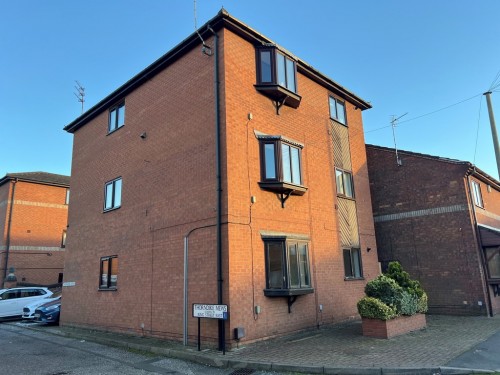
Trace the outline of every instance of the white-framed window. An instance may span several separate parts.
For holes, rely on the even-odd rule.
[[[119,208],[121,205],[122,183],[122,177],[110,181],[105,184],[104,199],[104,211],[107,211]]]
[[[483,208],[484,207],[483,202],[481,191],[481,188],[479,183],[475,181],[471,181],[473,198],[474,200],[474,204],[479,207]]]
[[[346,197],[350,198],[354,198],[354,192],[352,176],[351,172],[339,169],[335,170],[336,175],[336,179],[337,195]]]
[[[331,96],[329,96],[330,116],[330,118],[344,125],[347,125],[346,117],[345,104],[344,102],[338,99]]]

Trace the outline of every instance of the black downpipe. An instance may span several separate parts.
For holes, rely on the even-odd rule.
[[[15,196],[15,192],[17,180],[16,178],[13,182],[11,197],[10,201],[9,216],[6,241],[5,262],[5,263],[2,281],[2,287],[4,284],[5,280],[7,276],[8,262],[9,258],[10,246],[11,228],[13,209]]]
[[[223,290],[222,267],[222,234],[221,230],[222,204],[221,162],[220,139],[220,111],[219,72],[218,49],[218,34],[209,26],[206,28],[214,34],[214,77],[215,99],[215,109],[216,121],[215,125],[216,129],[216,177],[217,181],[216,183],[217,197],[216,228],[217,232],[216,236],[217,246],[217,290],[218,304],[223,304]],[[218,320],[218,349],[225,352],[225,320]]]

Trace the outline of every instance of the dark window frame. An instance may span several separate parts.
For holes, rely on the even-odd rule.
[[[298,195],[302,195],[307,191],[307,187],[304,185],[302,156],[303,146],[294,142],[288,140],[280,136],[265,136],[259,137],[260,157],[261,180],[259,184],[262,188],[282,192],[290,191],[294,194]],[[268,161],[270,160],[267,156],[266,145],[273,145],[274,150],[273,154],[274,166],[272,169],[273,174],[268,177]],[[289,157],[285,160],[283,152],[284,147],[289,147]],[[288,165],[285,169],[285,161]],[[285,177],[289,174],[290,178]]]
[[[119,129],[125,125],[125,103],[124,101],[110,108],[108,114],[108,134],[110,134]],[[123,111],[123,122],[120,123],[120,115],[119,117],[120,111]],[[114,116],[113,113],[117,113]]]
[[[357,247],[343,247],[343,256],[344,268],[345,280],[355,280],[364,279],[363,270],[362,260],[361,249]],[[357,276],[356,273],[354,258],[355,255],[353,254],[354,250],[357,255],[359,273]],[[347,252],[349,255],[349,270],[347,262],[346,256]]]
[[[335,176],[336,190],[337,196],[350,199],[355,199],[355,193],[353,175],[351,171],[346,170],[339,168],[335,168]],[[350,186],[351,194],[347,194],[346,183],[346,176],[347,176],[350,182]],[[341,186],[339,186],[337,173],[341,173],[342,178],[342,182]]]
[[[255,88],[263,94],[274,100],[292,108],[296,108],[300,105],[301,97],[298,93],[298,85],[297,60],[280,49],[273,45],[265,45],[256,48],[256,83]],[[269,64],[266,64],[266,69],[263,69],[263,58],[264,54],[269,55]],[[280,82],[280,72],[283,72],[284,82]],[[280,70],[281,65],[280,61],[284,62]]]
[[[121,207],[122,197],[122,192],[123,182],[122,177],[118,177],[114,179],[105,183],[104,190],[104,198],[103,211],[106,212],[110,211],[115,210]],[[111,200],[111,205],[107,207],[108,190],[108,186],[112,185],[112,189],[111,191],[112,195]],[[117,192],[116,184],[119,180],[120,182],[120,202],[118,203],[116,202]]]
[[[473,198],[475,206],[482,208],[484,208],[484,201],[482,197],[481,185],[477,181],[471,180],[471,186]]]
[[[290,296],[307,294],[315,292],[312,283],[311,265],[309,251],[309,241],[305,240],[283,237],[271,237],[269,238],[263,238],[264,246],[266,289],[264,289],[264,295],[270,297]],[[270,253],[271,249],[271,245],[278,245],[281,258],[280,270],[278,270],[278,277],[276,280],[276,274],[272,275],[277,271],[271,271]],[[306,266],[302,268],[300,249],[301,245],[305,252],[305,260]],[[296,255],[291,254],[291,248],[295,246]],[[277,280],[282,280],[280,287],[275,284]],[[293,285],[293,280],[298,281],[298,285]]]
[[[99,285],[99,290],[117,290],[118,261],[118,255],[114,255],[112,256],[106,256],[100,258],[100,269],[98,285]],[[113,284],[112,279],[113,274],[112,273],[113,263],[115,262],[117,263],[116,268],[116,279]],[[106,275],[106,280],[107,281],[103,282],[103,275]],[[106,271],[106,273],[103,272]]]
[[[500,280],[500,265],[497,265],[495,271],[499,274],[492,275],[492,268],[490,265],[492,262],[492,260],[497,260],[500,264],[500,246],[488,246],[483,248],[487,271],[489,281],[490,280],[496,280],[494,281]]]
[[[335,121],[345,126],[348,126],[347,117],[347,113],[346,108],[345,101],[339,99],[331,95],[329,95],[329,104],[330,118]],[[340,118],[339,113],[339,106],[341,106],[343,110],[343,119]],[[334,109],[336,113],[332,113],[332,109]],[[334,104],[333,106],[331,105]]]

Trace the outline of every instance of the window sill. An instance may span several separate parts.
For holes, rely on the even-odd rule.
[[[108,208],[110,209],[105,209],[104,208],[103,213],[105,213],[117,210],[121,208],[121,206],[116,206],[118,207]]]
[[[361,281],[366,279],[363,277],[346,277],[345,276],[344,281]]]
[[[301,96],[291,91],[280,85],[276,84],[258,84],[254,87],[264,95],[270,98],[279,102],[284,101],[283,104],[290,107],[295,108],[295,109],[299,107],[301,100]]]
[[[314,288],[301,288],[299,289],[264,289],[264,295],[268,297],[280,297],[295,296],[309,294],[314,293]]]
[[[336,123],[341,125],[345,127],[349,127],[348,126],[347,124],[340,121],[334,118],[329,117],[331,118],[330,119]]]
[[[264,189],[274,191],[281,193],[287,193],[291,192],[291,194],[296,195],[300,195],[300,196],[304,195],[308,188],[304,186],[285,182],[259,182],[259,186]]]
[[[98,288],[98,291],[115,291],[119,290],[115,287],[110,287],[112,288]]]
[[[110,131],[108,130],[107,134],[106,134],[107,136],[114,133],[120,129],[124,127],[124,125],[122,125]]]

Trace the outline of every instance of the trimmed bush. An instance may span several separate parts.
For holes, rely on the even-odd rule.
[[[372,281],[368,282],[365,288],[365,292],[368,297],[372,297],[378,299],[384,303],[389,306],[397,306],[398,301],[400,300],[403,289],[398,285],[396,281],[384,275],[380,275]]]
[[[419,301],[419,297],[406,291],[402,291],[401,298],[398,302],[397,306],[397,310],[401,315],[405,315],[410,316],[416,314],[418,310]]]
[[[418,302],[417,312],[420,313],[426,313],[428,310],[428,297],[426,293],[424,291],[423,294],[419,299]]]
[[[388,320],[392,319],[397,316],[395,309],[385,304],[378,299],[371,297],[363,297],[357,304],[358,311],[361,316],[365,318],[379,319],[384,320]]]

